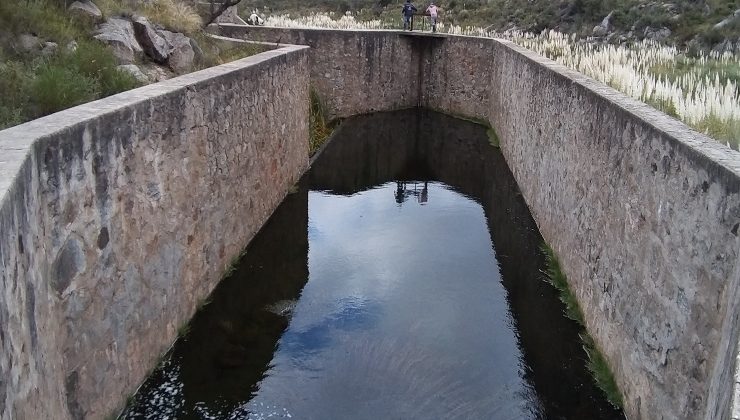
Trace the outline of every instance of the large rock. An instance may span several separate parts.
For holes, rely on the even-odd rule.
[[[611,11],[602,21],[599,25],[603,27],[609,29],[610,25],[610,22],[613,16],[614,12],[615,11]]]
[[[657,29],[650,27],[646,27],[643,34],[645,38],[657,41],[663,40],[669,37],[672,33],[670,29],[664,27]]]
[[[593,28],[592,33],[594,36],[598,37],[602,37],[608,34],[608,29],[600,25],[598,25]]]
[[[86,0],[77,0],[70,5],[68,9],[71,14],[87,19],[94,21],[98,21],[102,20],[103,16],[101,11],[92,1]]]
[[[191,47],[193,48],[194,54],[195,59],[197,63],[201,63],[204,62],[205,58],[205,53],[196,40],[191,38],[190,41]]]
[[[133,64],[129,64],[125,65],[119,65],[117,68],[121,71],[129,74],[136,78],[140,83],[144,84],[148,84],[150,81],[146,74],[144,74],[138,66]]]
[[[215,23],[224,23],[233,24],[246,25],[247,23],[240,17],[238,13],[237,6],[235,5],[228,8],[220,15],[216,19]]]
[[[614,12],[612,11],[603,19],[601,23],[593,28],[592,32],[594,36],[598,37],[602,37],[608,34],[610,27],[610,22],[613,16]]]
[[[159,32],[171,47],[168,59],[169,66],[176,72],[180,74],[186,73],[192,70],[195,57],[195,52],[190,38],[180,33],[175,33],[163,30]]]
[[[733,14],[724,19],[715,25],[714,26],[715,29],[720,29],[730,24],[740,17],[740,9],[736,9]]]
[[[716,45],[712,48],[712,52],[713,51],[720,54],[729,53],[734,53],[736,48],[735,49],[735,44],[730,40],[729,39],[725,39],[725,40]]]
[[[31,34],[24,33],[19,35],[16,39],[14,43],[16,50],[25,53],[33,52],[39,49],[41,45],[41,39]]]
[[[141,71],[147,76],[150,81],[155,82],[160,82],[176,76],[174,73],[164,67],[151,63],[140,66]]]
[[[51,42],[45,42],[40,54],[46,57],[50,57],[56,54],[57,52],[59,47],[57,43]]]
[[[144,51],[136,39],[132,23],[127,20],[118,18],[111,18],[101,25],[99,27],[95,38],[102,41],[108,45],[117,59],[122,64],[127,64],[134,63],[136,59],[141,56]]]
[[[134,31],[136,38],[146,54],[154,61],[160,64],[165,64],[172,49],[171,45],[164,38],[145,17],[137,17],[133,22]]]

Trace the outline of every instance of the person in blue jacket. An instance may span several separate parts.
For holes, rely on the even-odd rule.
[[[402,11],[404,26],[404,31],[411,28],[411,19],[414,14],[418,9],[411,3],[411,0],[405,0],[405,3],[403,7]]]

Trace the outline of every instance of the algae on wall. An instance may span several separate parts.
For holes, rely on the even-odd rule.
[[[604,393],[608,401],[617,408],[623,409],[623,399],[622,394],[617,385],[613,374],[606,360],[598,347],[586,329],[583,312],[576,297],[570,289],[566,277],[554,252],[549,245],[543,243],[542,250],[546,258],[546,268],[545,272],[548,282],[558,290],[559,297],[565,306],[565,315],[579,324],[583,330],[579,335],[588,358],[587,367],[591,373],[596,384]]]
[[[325,103],[313,86],[310,90],[310,113],[309,130],[310,134],[309,145],[309,156],[313,156],[321,147],[326,141],[333,131],[333,125],[327,121],[327,109]]]

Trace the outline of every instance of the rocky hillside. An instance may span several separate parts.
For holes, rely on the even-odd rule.
[[[38,0],[10,1],[0,0],[0,116],[0,129],[86,102],[146,84],[214,65],[257,52],[260,48],[253,46],[225,46],[209,37],[202,30],[203,19],[186,3],[175,0]]]
[[[597,36],[616,41],[649,38],[661,40],[671,43],[724,50],[736,48],[740,37],[740,0],[672,0],[666,1],[642,0],[440,0],[436,3],[443,9],[443,20],[447,23],[465,26],[476,26],[502,31],[510,29],[538,32],[549,29],[586,36]],[[309,11],[332,11],[342,13],[350,11],[362,17],[395,17],[402,0],[242,0],[241,9],[259,8],[270,13],[287,13],[300,14]],[[427,1],[415,1],[424,6]]]

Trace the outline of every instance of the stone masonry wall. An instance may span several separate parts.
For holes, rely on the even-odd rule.
[[[545,240],[554,248],[586,315],[587,327],[606,356],[625,395],[625,409],[629,418],[725,419],[729,414],[740,320],[740,155],[689,129],[685,125],[592,80],[505,41],[470,37],[411,35],[390,31],[337,31],[302,29],[248,28],[229,26],[220,29],[227,36],[311,45],[311,81],[332,104],[335,115],[341,116],[418,104],[452,114],[488,120],[497,131],[504,154]],[[382,51],[384,65],[370,51]]]
[[[308,161],[308,53],[306,47],[285,47],[234,62],[113,96],[0,132],[0,259],[2,263],[0,294],[0,419],[54,419],[102,418],[114,412],[138,386],[218,280],[232,259],[242,250],[306,168]]]
[[[377,111],[407,108],[417,106],[419,98],[419,81],[415,74],[419,64],[417,55],[413,54],[413,38],[399,37],[395,31],[304,30],[234,25],[219,25],[218,32],[222,36],[282,44],[310,45],[310,64],[311,84],[325,102],[332,118],[349,116]]]
[[[738,288],[740,281],[740,155],[693,131],[681,123],[610,88],[505,41],[495,42],[489,116],[501,140],[501,147],[543,235],[557,253],[586,316],[587,327],[606,356],[625,395],[626,412],[629,418],[655,418],[714,419],[727,418],[738,329]]]

